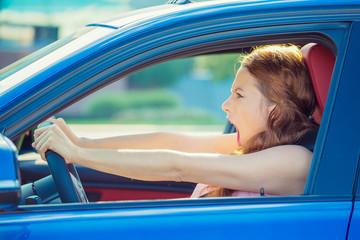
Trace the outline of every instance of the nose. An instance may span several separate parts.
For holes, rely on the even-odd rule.
[[[231,95],[222,105],[222,107],[223,111],[227,113],[230,112],[230,101]]]

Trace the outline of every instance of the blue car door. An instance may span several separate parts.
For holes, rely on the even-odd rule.
[[[295,197],[268,197],[253,199],[210,199],[163,201],[143,203],[101,203],[84,206],[74,204],[66,207],[62,206],[32,207],[23,207],[22,212],[2,214],[0,218],[0,237],[19,236],[14,239],[43,239],[50,236],[54,239],[105,239],[117,236],[127,239],[226,239],[234,237],[241,239],[346,239],[346,235],[350,213],[352,205],[351,201],[320,201],[315,197]]]

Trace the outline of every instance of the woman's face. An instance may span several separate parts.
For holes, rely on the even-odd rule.
[[[266,129],[266,125],[269,114],[273,107],[265,97],[261,94],[256,85],[256,80],[249,72],[246,68],[241,67],[238,71],[231,90],[231,96],[223,103],[222,108],[227,114],[227,119],[237,128],[237,140],[239,146],[243,144],[254,135]]]

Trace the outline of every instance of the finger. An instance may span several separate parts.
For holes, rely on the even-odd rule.
[[[39,145],[38,150],[41,154],[44,154],[48,149],[49,151],[49,144],[50,140],[48,137],[47,139],[43,139],[45,140],[40,144],[42,145]]]
[[[48,131],[49,131],[50,128],[48,127],[44,127],[42,128],[36,129],[34,132],[35,141],[34,142],[36,147],[37,145],[40,140],[41,139],[45,136],[44,133]]]
[[[64,125],[66,125],[66,123],[64,119],[62,118],[57,118],[56,121],[61,124]]]
[[[43,133],[45,134],[41,135],[41,137],[39,137],[34,143],[35,147],[39,152],[41,148],[46,141],[46,140],[48,137],[47,133]]]
[[[33,147],[34,147],[36,148],[38,144],[39,140],[40,142],[41,136],[44,131],[40,132],[39,131],[35,131],[34,134],[34,139],[35,139],[33,143]]]
[[[70,127],[65,121],[64,119],[60,118],[58,118],[57,120],[56,118],[57,124],[62,132],[66,135],[69,140],[75,144],[79,144],[78,143],[79,138],[77,136]]]
[[[41,148],[45,142],[46,141],[46,137],[44,136],[42,137],[38,139],[37,138],[37,142],[34,142],[34,146],[37,151],[40,155],[42,155]]]
[[[65,134],[70,136],[74,135],[72,131],[63,118],[58,118],[57,120],[56,118],[56,123]]]
[[[67,126],[67,125],[64,119],[62,118],[51,118],[47,120],[47,122],[51,122],[59,126]]]
[[[44,156],[46,155],[42,152],[41,151],[39,147],[39,145],[37,146],[35,146],[36,151],[37,151],[41,158],[41,159],[46,160]]]
[[[46,156],[45,153],[49,150],[51,150],[51,147],[53,142],[53,138],[51,136],[46,139],[45,140],[41,145],[39,148],[40,153],[43,160],[46,160]]]
[[[70,130],[65,122],[62,118],[54,119],[56,118],[52,118],[48,119],[48,122],[50,122],[59,127],[59,129],[66,133],[67,132],[71,131]]]
[[[38,137],[49,128],[47,127],[43,127],[36,129],[34,132],[34,137],[37,138]]]
[[[58,129],[54,126],[55,127],[50,126],[35,140],[34,144],[37,150],[41,149],[46,141],[50,138],[52,138],[53,139],[56,134],[57,130]],[[51,147],[50,145],[49,147]]]

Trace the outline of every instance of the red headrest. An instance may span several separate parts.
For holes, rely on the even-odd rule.
[[[314,114],[316,122],[320,123],[325,106],[327,98],[329,88],[334,67],[336,58],[332,52],[327,48],[318,44],[310,43],[302,47],[301,51],[309,72],[312,81],[316,96],[317,100],[317,109]]]

